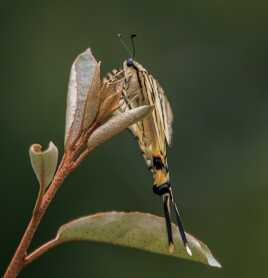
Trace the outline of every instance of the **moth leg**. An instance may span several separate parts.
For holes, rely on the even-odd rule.
[[[179,211],[177,205],[174,200],[173,195],[172,197],[172,192],[170,192],[172,206],[175,213],[177,225],[180,235],[180,236],[188,254],[188,255],[192,256],[192,253],[190,248],[189,247],[188,242],[186,236],[185,230],[181,219]]]
[[[170,196],[169,194],[165,194],[162,196],[164,212],[166,224],[167,234],[169,247],[169,251],[172,253],[174,249],[173,235],[172,230],[171,213],[170,209],[171,207],[170,201]]]

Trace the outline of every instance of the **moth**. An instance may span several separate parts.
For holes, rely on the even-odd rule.
[[[177,205],[174,199],[171,186],[167,158],[167,146],[170,146],[172,138],[172,131],[173,113],[169,102],[163,89],[157,80],[140,64],[133,59],[134,55],[123,62],[123,70],[114,70],[107,75],[106,82],[113,82],[117,79],[124,78],[122,98],[122,104],[119,111],[124,112],[142,105],[149,105],[154,107],[153,112],[142,120],[136,123],[129,128],[137,141],[148,168],[152,173],[154,182],[153,187],[153,192],[162,198],[165,219],[166,223],[167,235],[170,253],[174,250],[174,245],[171,216],[172,211],[175,213],[176,221],[180,236],[188,254],[192,255],[186,236]]]

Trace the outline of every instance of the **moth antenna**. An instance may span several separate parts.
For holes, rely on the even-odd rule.
[[[130,40],[131,38],[132,52],[132,57],[134,60],[136,53],[135,43],[134,39],[137,35],[136,34],[132,34]]]
[[[132,57],[132,54],[130,49],[127,45],[123,39],[122,34],[118,33],[117,35],[119,39],[119,41],[120,41],[122,45],[131,57]]]

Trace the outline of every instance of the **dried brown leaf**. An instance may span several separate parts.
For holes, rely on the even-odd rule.
[[[90,49],[88,49],[79,55],[75,60],[73,64],[71,69],[69,85],[67,99],[66,120],[65,139],[65,147],[68,147],[77,137],[83,128],[87,127],[91,123],[95,117],[99,106],[98,88],[100,85],[100,63],[98,63],[92,54]]]
[[[98,113],[100,104],[101,87],[100,72],[100,63],[98,63],[92,82],[88,91],[88,95],[86,103],[84,116],[83,123],[83,129],[87,129],[92,123],[95,119]]]
[[[98,119],[101,123],[103,121],[120,106],[119,102],[121,97],[122,92],[116,92],[118,93],[114,93],[104,99],[104,100],[101,105],[99,110]]]
[[[121,132],[125,129],[129,127],[129,126],[142,119],[150,113],[151,113],[153,109],[151,106],[146,105],[115,115],[110,119],[93,132],[93,133],[89,138],[87,145],[89,149],[93,149],[94,148],[100,144],[103,143],[109,139],[113,136]]]

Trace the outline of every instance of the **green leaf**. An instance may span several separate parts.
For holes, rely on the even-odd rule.
[[[182,242],[180,239],[175,225],[173,224],[175,239],[175,249],[171,254],[169,251],[167,240],[165,224],[164,218],[149,214],[134,212],[106,212],[104,213],[98,213],[94,215],[83,217],[70,222],[62,226],[57,233],[56,242],[57,245],[69,241],[86,240],[107,243],[139,249],[155,253],[181,258],[187,259],[199,262],[215,267],[221,267],[220,263],[215,259],[206,245],[189,234],[186,235],[192,252],[192,256],[188,255]]]
[[[123,113],[119,113],[115,115],[93,132],[93,133],[89,138],[87,145],[88,149],[92,149],[108,140],[109,139],[113,136],[121,132],[128,127],[133,124],[140,120],[152,112],[153,108],[153,107],[148,105],[144,105],[127,111]]]
[[[58,150],[56,146],[55,146],[53,142],[50,142],[48,148],[44,151],[42,150],[42,146],[38,144],[34,144],[30,147],[29,152],[32,167],[35,173],[41,187],[42,187],[43,191],[47,188],[51,181],[54,176],[56,170],[58,159]]]

